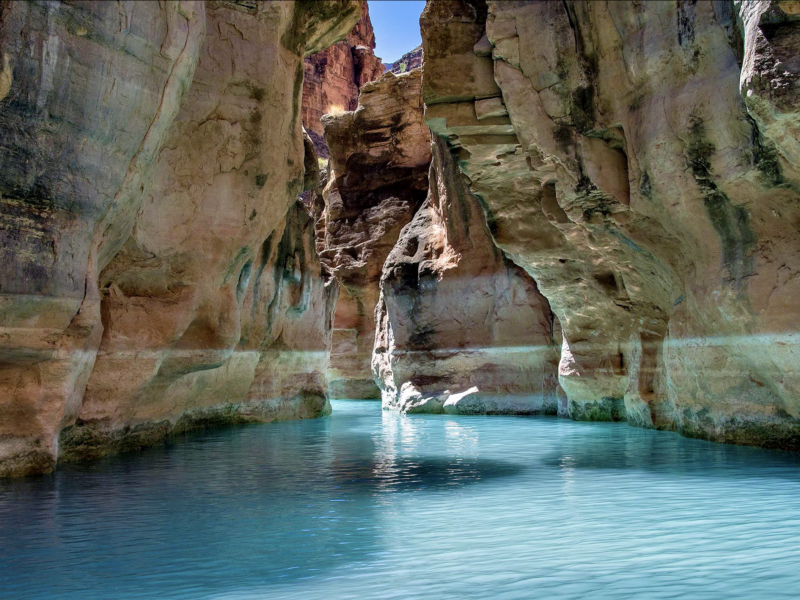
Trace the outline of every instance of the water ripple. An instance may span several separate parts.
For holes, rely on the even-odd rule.
[[[375,403],[338,401],[329,419],[233,428],[196,433],[143,453],[73,466],[51,476],[0,482],[0,599],[183,599],[248,600],[278,598],[584,599],[743,599],[800,597],[800,455],[713,444],[616,424],[571,422],[545,418],[405,416],[382,412]]]

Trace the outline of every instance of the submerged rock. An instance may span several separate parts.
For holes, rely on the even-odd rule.
[[[337,398],[380,398],[380,391],[372,379],[371,363],[375,332],[375,307],[378,302],[383,265],[399,236],[401,230],[412,218],[427,194],[430,158],[430,135],[424,122],[421,95],[421,73],[417,71],[400,77],[390,74],[363,86],[357,111],[324,116],[325,138],[330,149],[330,179],[324,191],[325,205],[325,236],[322,257],[340,283],[341,291],[336,310],[329,377],[331,396]]]
[[[406,228],[385,263],[376,318],[378,322],[373,363],[374,375],[381,387],[384,407],[409,412],[442,412],[464,414],[556,414],[558,410],[558,384],[557,369],[560,334],[546,299],[539,292],[532,278],[506,258],[493,243],[479,202],[469,191],[445,142],[439,138],[434,141],[428,198]]]
[[[799,236],[797,91],[800,20],[793,2],[642,2],[638,3],[461,1],[429,2],[421,19],[425,59],[423,87],[428,125],[456,154],[473,193],[482,200],[494,242],[535,279],[564,328],[559,373],[573,419],[627,419],[630,424],[668,429],[711,440],[800,449],[800,371],[797,360]]]
[[[68,459],[148,444],[177,428],[207,422],[313,416],[326,411],[324,373],[333,289],[324,285],[313,252],[313,230],[293,205],[303,183],[303,146],[300,117],[303,57],[341,39],[360,17],[361,2],[187,2],[103,3],[9,2],[0,8],[0,45],[5,65],[0,82],[2,245],[2,357],[0,361],[0,476],[51,471],[60,453]]]

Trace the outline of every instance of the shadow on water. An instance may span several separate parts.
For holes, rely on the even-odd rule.
[[[800,454],[742,446],[722,444],[683,437],[675,433],[636,428],[623,424],[599,423],[593,424],[581,423],[542,460],[546,467],[594,470],[631,470],[674,475],[710,478],[776,478],[800,481]],[[597,435],[582,429],[586,427],[598,428]]]
[[[428,492],[459,487],[516,475],[522,470],[514,464],[476,459],[394,456],[375,446],[375,421],[347,414],[339,418],[203,431],[182,436],[182,440],[136,454],[113,457],[92,463],[69,466],[51,476],[0,482],[0,598],[172,598],[205,597],[266,584],[278,584],[328,574],[355,562],[368,560],[384,550],[380,512],[394,494]]]
[[[338,465],[336,471],[344,490],[358,493],[403,492],[441,489],[478,483],[520,474],[524,469],[518,465],[501,461],[480,459],[458,461],[445,458],[423,458],[395,458],[384,461],[347,461]]]

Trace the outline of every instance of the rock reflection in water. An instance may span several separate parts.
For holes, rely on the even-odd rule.
[[[454,599],[663,599],[721,600],[762,598],[795,600],[800,582],[800,455],[721,445],[610,423],[578,423],[552,418],[410,415],[382,411],[378,402],[336,401],[331,418],[207,431],[140,454],[71,467],[52,476],[0,482],[0,598],[85,600],[89,598],[183,600]]]
[[[326,575],[354,562],[365,561],[384,550],[374,496],[390,493],[423,492],[517,475],[523,469],[504,461],[424,456],[422,447],[412,455],[393,455],[382,442],[380,452],[368,428],[375,419],[354,414],[327,419],[214,430],[190,434],[163,447],[92,463],[69,466],[51,476],[0,482],[0,598],[88,598],[194,598],[262,584]]]

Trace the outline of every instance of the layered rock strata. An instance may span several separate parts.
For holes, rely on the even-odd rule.
[[[393,63],[387,65],[387,70],[397,74],[401,74],[421,67],[423,63],[423,53],[422,44],[409,52],[405,53],[402,57]]]
[[[323,114],[353,111],[357,108],[359,92],[363,85],[378,78],[385,71],[380,59],[374,54],[375,38],[369,15],[368,4],[364,1],[360,19],[344,40],[306,58],[304,65],[302,117],[303,123],[314,143],[317,152],[323,159],[328,157],[323,137],[324,132],[321,118]]]
[[[300,117],[303,58],[341,39],[360,17],[361,2],[183,2],[160,3],[8,2],[0,8],[0,47],[5,65],[0,82],[2,242],[2,357],[0,361],[0,476],[51,471],[60,454],[74,458],[151,443],[179,426],[254,418],[313,416],[325,412],[324,368],[333,287],[325,287],[314,259],[313,230],[292,205],[303,184],[303,146]]]
[[[379,298],[382,268],[402,229],[412,218],[426,197],[428,186],[427,172],[431,160],[429,131],[424,122],[421,97],[421,73],[417,71],[398,77],[390,73],[363,87],[357,111],[324,116],[325,138],[330,150],[330,179],[324,191],[325,205],[325,239],[322,257],[340,283],[341,291],[336,309],[329,381],[332,398],[380,398],[380,392],[372,378],[371,363],[375,332],[374,310]]]
[[[381,283],[381,295],[376,314],[378,325],[373,362],[374,375],[381,387],[384,407],[409,412],[443,412],[457,414],[556,414],[558,410],[558,363],[561,333],[545,298],[539,293],[533,278],[506,258],[493,243],[480,205],[468,189],[445,142],[437,138],[433,145],[429,196],[410,224],[406,226],[386,262]]]
[[[630,424],[668,429],[717,441],[800,449],[800,375],[797,358],[800,269],[797,102],[800,41],[800,16],[795,2],[492,2],[454,0],[428,3],[421,20],[425,58],[423,89],[428,124],[454,151],[475,195],[482,200],[494,240],[511,258],[533,276],[562,324],[564,338],[559,373],[573,419],[627,419]]]

